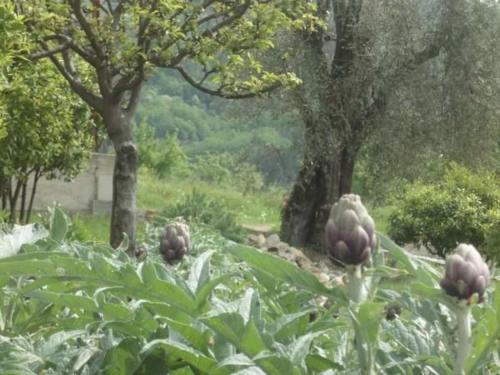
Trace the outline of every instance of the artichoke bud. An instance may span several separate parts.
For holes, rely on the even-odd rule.
[[[183,222],[179,221],[174,223],[166,225],[160,236],[160,253],[167,264],[174,264],[182,260],[185,254],[189,252],[191,248],[191,241],[189,227]]]
[[[374,249],[376,244],[375,227],[374,222],[363,205],[359,196],[352,194],[347,194],[342,196],[338,202],[333,205],[325,230],[325,243],[328,256],[334,261],[339,262],[345,265],[361,265],[366,263],[370,258],[371,254]]]
[[[490,279],[490,275],[488,267],[481,257],[479,253],[474,246],[466,244],[460,244],[455,250],[454,254],[450,256],[446,259],[444,278],[440,282],[441,288],[449,295],[457,298],[461,300],[466,300],[469,304],[474,298],[476,294],[478,302],[482,302],[485,290],[489,283]]]

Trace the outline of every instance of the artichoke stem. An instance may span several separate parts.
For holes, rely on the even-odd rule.
[[[350,300],[358,305],[366,299],[367,295],[367,291],[365,285],[365,279],[362,272],[362,265],[346,266],[348,277],[347,287]],[[357,352],[362,374],[365,375],[369,375],[374,374],[373,369],[373,363],[371,354],[365,345],[363,336],[357,327],[355,325],[355,347]]]
[[[454,370],[454,375],[465,375],[465,363],[470,351],[471,345],[471,318],[470,307],[461,303],[456,310],[457,328],[458,341],[456,354],[456,358]]]
[[[350,266],[347,270],[348,274],[348,289],[350,300],[358,304],[362,302],[366,299],[366,289],[364,284],[364,280],[362,272],[362,265]]]

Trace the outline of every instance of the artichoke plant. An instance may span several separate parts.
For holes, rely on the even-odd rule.
[[[334,204],[330,212],[330,216],[325,229],[325,243],[328,255],[332,260],[337,261],[345,265],[364,265],[370,258],[371,254],[374,249],[376,244],[375,227],[374,222],[363,205],[359,196],[354,194],[347,194],[342,196],[338,202]]]
[[[369,261],[376,244],[375,227],[374,222],[363,205],[359,196],[352,194],[345,194],[332,207],[325,229],[325,242],[327,254],[331,260],[345,266],[347,274],[347,288],[348,296],[355,309],[365,300],[370,289],[371,279],[363,274],[363,265]],[[364,337],[357,329],[355,335],[356,347],[362,374],[374,374],[374,353],[369,353],[365,350]]]
[[[454,254],[447,258],[444,278],[441,280],[440,285],[448,295],[455,297],[461,300],[465,300],[469,301],[474,294],[477,294],[480,302],[483,300],[484,293],[489,282],[490,275],[488,267],[481,257],[481,256],[474,246],[465,244],[460,244],[456,249]]]
[[[164,260],[169,264],[174,264],[182,260],[185,255],[191,250],[191,239],[188,225],[180,221],[178,221],[171,224],[166,225],[160,236],[160,252]]]
[[[440,282],[442,289],[449,295],[458,299],[457,305],[452,309],[455,314],[457,326],[456,332],[457,338],[457,346],[455,355],[454,372],[457,375],[464,375],[466,361],[469,355],[472,344],[471,321],[471,316],[470,305],[474,295],[476,294],[479,302],[483,301],[485,290],[489,283],[490,275],[488,267],[474,246],[466,244],[460,244],[455,250],[454,254],[448,257],[446,261],[444,278]]]

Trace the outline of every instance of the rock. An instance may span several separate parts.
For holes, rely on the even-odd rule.
[[[345,284],[343,276],[336,276],[338,277],[334,277],[334,281],[337,285],[341,286],[345,286],[347,284]]]
[[[278,235],[276,234],[270,234],[272,235],[268,236],[265,242],[264,246],[269,249],[269,248],[273,247],[279,243],[280,243],[280,239]]]
[[[326,273],[320,272],[322,273],[317,274],[317,277],[319,281],[323,284],[328,284],[330,280],[330,278]]]
[[[262,234],[250,234],[248,237],[248,239],[250,243],[251,244],[258,248],[262,248],[264,245],[266,241],[266,239],[264,235]]]

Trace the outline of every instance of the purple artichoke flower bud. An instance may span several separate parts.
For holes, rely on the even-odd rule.
[[[342,196],[338,202],[334,204],[330,212],[330,216],[325,229],[325,243],[328,255],[332,260],[345,265],[364,265],[370,258],[371,254],[374,249],[376,244],[375,227],[373,220],[363,205],[359,196],[352,194],[347,194]]]
[[[189,227],[183,222],[179,222],[181,221],[166,225],[160,236],[160,252],[164,260],[169,264],[173,264],[182,260],[185,254],[189,252],[191,248],[191,241]]]
[[[455,250],[454,254],[450,256],[446,259],[445,272],[444,278],[439,282],[443,290],[449,295],[462,300],[467,300],[470,304],[470,298],[476,293],[482,303],[485,290],[489,283],[490,279],[490,275],[488,267],[481,257],[479,253],[474,246],[466,244],[460,244]]]

